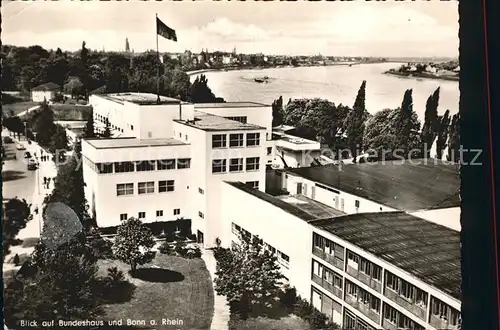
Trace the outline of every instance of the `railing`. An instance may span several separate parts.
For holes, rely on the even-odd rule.
[[[339,288],[334,286],[333,284],[329,283],[325,280],[315,274],[313,274],[312,281],[313,279],[313,282],[319,285],[336,296],[341,299],[343,299],[342,294],[342,289]]]
[[[386,288],[384,294],[385,296],[395,302],[402,307],[411,312],[422,320],[426,321],[426,309],[415,304],[402,297],[391,289],[390,288]]]
[[[313,254],[326,261],[330,264],[336,267],[341,270],[344,270],[344,265],[343,261],[336,259],[333,255],[326,253],[319,248],[315,247],[313,249]]]
[[[451,325],[450,326],[449,321],[441,319],[439,316],[433,315],[431,313],[430,320],[430,324],[437,329],[444,330],[456,330],[458,329],[458,325]]]
[[[369,318],[369,319],[378,324],[380,321],[380,314],[374,311],[364,304],[360,303],[356,298],[349,295],[346,295],[345,301],[350,305],[355,308]]]
[[[359,271],[348,265],[347,268],[347,273],[378,292],[381,292],[382,287],[381,283],[372,278],[366,274],[363,273]]]
[[[384,330],[398,330],[399,328],[397,326],[385,319],[383,319],[382,326]]]

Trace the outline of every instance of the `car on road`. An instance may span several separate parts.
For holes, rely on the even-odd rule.
[[[26,150],[25,146],[21,144],[17,144],[16,147],[17,150]]]
[[[30,170],[36,170],[38,168],[38,164],[36,160],[34,159],[29,159],[27,166],[27,169]]]
[[[24,158],[26,159],[30,159],[32,157],[31,153],[27,151],[27,152],[24,153]]]

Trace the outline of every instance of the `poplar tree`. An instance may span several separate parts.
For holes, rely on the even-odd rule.
[[[358,148],[363,149],[362,146],[365,127],[366,113],[365,99],[366,95],[366,81],[363,81],[360,87],[354,104],[352,109],[349,113],[345,121],[344,125],[347,135],[347,143],[354,158],[354,162],[356,162],[357,150]]]
[[[427,150],[425,157],[430,157],[430,150],[437,136],[438,124],[438,106],[439,102],[440,86],[429,97],[426,104],[425,119],[421,134],[421,138],[423,146],[423,150]]]

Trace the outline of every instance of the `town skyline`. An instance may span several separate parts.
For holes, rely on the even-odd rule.
[[[91,50],[122,51],[125,45],[125,37],[129,40],[131,49],[140,52],[156,48],[155,13],[168,25],[175,29],[180,40],[176,43],[159,38],[159,50],[163,53],[180,53],[188,50],[197,53],[203,50],[229,52],[236,48],[238,53],[252,54],[259,53],[275,55],[306,56],[321,54],[328,56],[395,57],[447,57],[456,58],[458,54],[458,12],[456,3],[443,2],[435,3],[379,3],[375,4],[339,3],[267,3],[265,9],[259,4],[247,3],[161,3],[108,3],[86,2],[84,7],[81,3],[12,3],[2,6],[3,22],[3,43],[18,46],[38,45],[48,49],[74,51],[80,49],[83,40]],[[187,15],[173,15],[173,11],[183,12]],[[67,20],[68,11],[75,19]]]

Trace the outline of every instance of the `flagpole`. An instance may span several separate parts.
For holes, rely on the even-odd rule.
[[[160,63],[158,63],[157,72],[157,102],[159,105],[160,101]],[[158,16],[156,12],[156,22],[155,20],[156,28],[156,39],[157,53],[158,61],[160,61],[159,49],[158,42]]]

